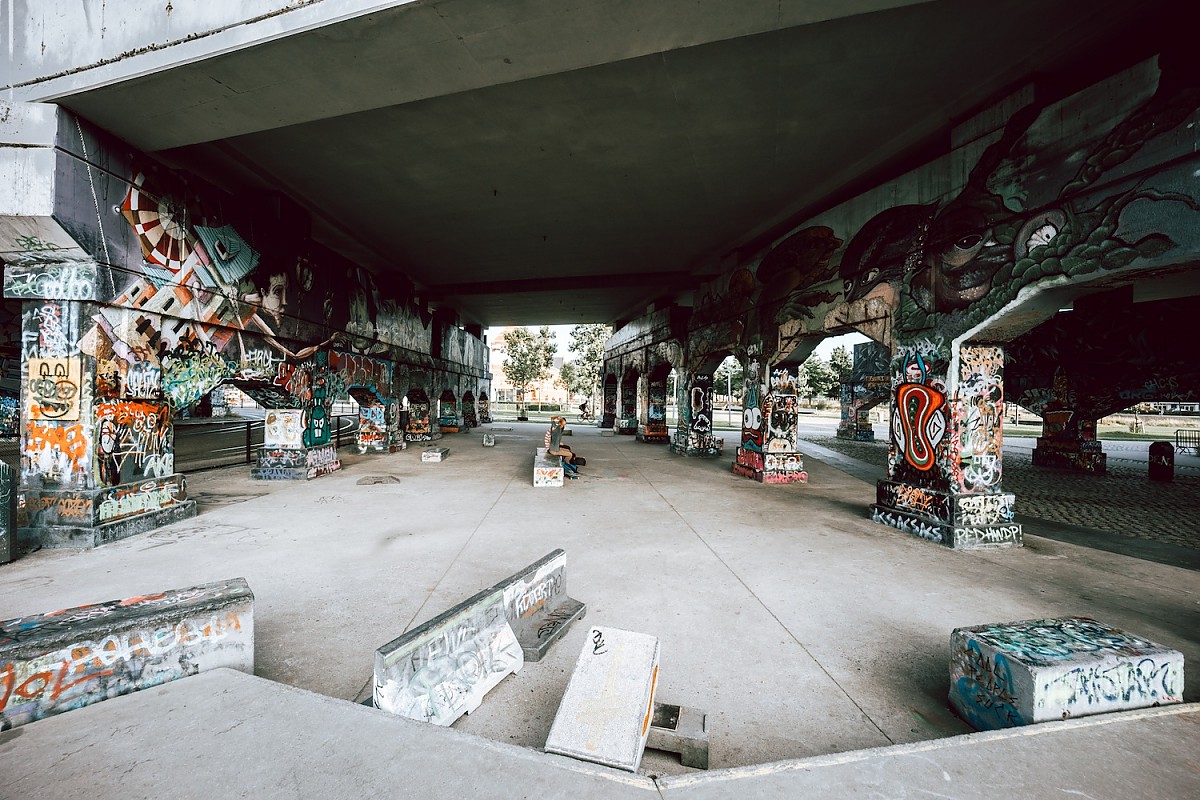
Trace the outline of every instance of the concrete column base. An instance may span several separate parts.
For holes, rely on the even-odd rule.
[[[198,510],[195,501],[184,500],[162,509],[90,527],[81,526],[51,525],[33,528],[18,528],[18,547],[21,552],[27,552],[41,548],[92,548],[153,530],[196,515]]]
[[[732,473],[766,484],[787,484],[796,483],[807,484],[809,475],[804,471],[802,456],[796,452],[764,454],[739,447],[732,468]]]
[[[341,470],[341,465],[335,444],[326,444],[307,448],[293,449],[263,448],[260,452],[257,464],[251,468],[251,478],[257,480],[307,480]]]
[[[947,523],[933,521],[925,517],[872,503],[871,510],[872,520],[937,543],[956,549],[985,549],[1023,546],[1022,525],[1013,522],[1007,523],[967,526],[958,526]]]
[[[1093,440],[1059,439],[1048,437],[1038,437],[1036,446],[1032,453],[1032,463],[1036,466],[1073,470],[1098,475],[1106,474],[1106,455],[1102,450],[1102,442]]]
[[[666,425],[659,423],[652,423],[639,427],[636,434],[637,441],[648,443],[669,443],[671,440],[670,432]]]
[[[16,511],[18,548],[23,551],[46,547],[91,547],[117,540],[195,515],[195,503],[186,499],[185,478],[181,473],[95,489],[69,489],[21,487]]]
[[[689,434],[685,432],[677,432],[671,444],[671,451],[676,454],[688,457],[714,458],[722,455],[724,440],[720,438],[705,434]]]
[[[877,502],[872,507],[872,518],[876,521],[946,546],[963,549],[1017,546],[1022,545],[1021,526],[1013,522],[1015,495],[1002,493],[970,495],[958,494],[887,480],[877,481]]]

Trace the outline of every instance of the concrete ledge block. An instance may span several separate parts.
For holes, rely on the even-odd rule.
[[[593,626],[589,631],[549,733],[545,747],[546,751],[633,772],[638,769],[649,732],[659,660],[659,642],[656,637],[614,628]]]
[[[533,482],[534,487],[560,487],[564,485],[564,477],[565,469],[562,463],[562,456],[548,456],[546,448],[537,448],[535,452]]]
[[[711,733],[708,714],[701,710],[655,702],[646,748],[679,754],[682,765],[699,769],[709,769],[709,742]]]
[[[212,669],[229,667],[249,673],[254,672],[253,595],[243,577],[225,581],[63,610],[0,622],[0,729],[6,729]]]
[[[485,433],[482,437],[482,447],[494,447],[496,443],[496,439],[494,434]]]
[[[505,677],[520,670],[526,660],[525,653],[533,653],[537,661],[573,620],[583,615],[585,606],[565,595],[565,552],[558,548],[532,564],[375,650],[373,706],[393,714],[445,726],[479,707],[484,696]]]
[[[506,616],[520,643],[526,661],[535,662],[540,660],[551,645],[564,635],[571,623],[585,615],[587,606],[567,595],[565,576],[566,558],[564,550],[556,549],[497,586],[503,590]]]
[[[430,448],[422,451],[421,462],[441,462],[447,457],[450,451],[449,448],[442,447],[440,448]]]
[[[1183,702],[1184,664],[1182,653],[1086,617],[1032,620],[955,629],[951,635],[950,702],[964,719],[978,730],[1005,728],[1073,717]]]

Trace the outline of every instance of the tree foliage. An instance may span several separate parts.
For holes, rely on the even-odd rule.
[[[503,374],[524,399],[527,387],[548,377],[556,349],[556,338],[548,326],[542,326],[536,334],[524,327],[513,328],[504,334],[503,340],[505,360],[502,366]]]
[[[804,362],[799,371],[799,377],[797,391],[804,397],[811,399],[822,396],[829,396],[830,391],[839,384],[837,379],[829,365],[819,355],[812,355]]]
[[[847,376],[852,370],[853,364],[852,356],[848,348],[841,346],[837,346],[831,351],[829,365],[834,375],[836,380],[840,380],[843,376]]]
[[[736,357],[731,355],[727,357],[715,371],[713,376],[714,380],[713,391],[715,395],[724,395],[728,393],[733,403],[738,403],[743,396],[744,380],[744,370],[743,366]]]
[[[586,395],[595,399],[598,393],[603,366],[605,344],[612,334],[611,326],[601,324],[576,325],[571,331],[568,351],[577,354],[576,358],[570,362],[575,381],[568,381],[560,370],[560,377],[573,393]],[[568,364],[563,364],[564,370]]]

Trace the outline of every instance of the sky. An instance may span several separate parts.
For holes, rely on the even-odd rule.
[[[819,344],[814,352],[827,362],[834,347],[845,346],[852,354],[854,344],[868,341],[868,337],[859,333],[851,333],[827,338]],[[570,340],[570,332],[574,325],[554,325],[549,327],[555,333],[558,346],[556,354],[570,361],[574,355],[567,350]],[[489,344],[494,344],[501,328],[487,328],[484,332]],[[541,326],[527,326],[536,331]]]

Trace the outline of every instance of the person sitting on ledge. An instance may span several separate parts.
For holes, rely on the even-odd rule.
[[[563,416],[556,415],[551,417],[550,426],[545,435],[545,447],[548,455],[555,456],[561,456],[564,469],[564,477],[572,479],[577,478],[578,466],[573,463],[575,457],[571,448],[561,442],[563,432],[567,421]]]

